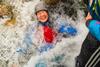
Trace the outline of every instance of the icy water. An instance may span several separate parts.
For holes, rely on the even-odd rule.
[[[35,26],[36,22],[37,21],[33,19],[35,18],[34,14],[34,10],[35,6],[39,1],[40,0],[29,1],[31,2],[25,2],[23,3],[18,0],[19,1],[13,2],[15,3],[9,2],[13,5],[15,5],[15,10],[17,10],[18,11],[17,22],[15,26],[8,27],[4,26],[1,24],[0,27],[0,67],[12,67],[12,65],[13,63],[17,65],[13,66],[14,67],[75,67],[75,57],[79,54],[82,43],[84,40],[88,32],[87,28],[85,26],[85,21],[83,16],[83,12],[79,10],[77,10],[78,14],[78,19],[76,21],[72,20],[72,18],[65,15],[63,14],[66,12],[59,13],[64,17],[66,17],[67,22],[71,24],[76,28],[78,32],[76,36],[72,36],[65,38],[61,38],[61,41],[56,43],[55,47],[49,51],[45,52],[41,54],[37,51],[36,45],[32,45],[34,44],[30,42],[32,41],[36,44],[38,44],[37,39],[33,38],[35,39],[31,40],[33,39],[26,37],[33,33],[30,32],[34,30],[31,27],[31,25]],[[60,11],[62,11],[61,5],[60,8],[58,12],[54,12],[52,15],[52,9],[50,10],[51,12],[51,17],[54,18],[50,20],[55,20],[60,17],[58,13]],[[60,20],[54,21],[56,22],[61,21],[63,20],[58,19]],[[0,18],[0,23],[6,20],[4,20],[2,21]],[[31,28],[31,30],[27,31],[28,28]],[[42,42],[40,41],[39,41],[40,44]],[[58,23],[57,23],[58,25],[60,24]],[[32,37],[34,36],[29,36]],[[48,6],[47,8],[49,8]],[[32,18],[33,16],[34,18]],[[56,23],[55,24],[56,26]]]

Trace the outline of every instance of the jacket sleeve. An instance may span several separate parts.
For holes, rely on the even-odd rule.
[[[66,26],[67,25],[62,25],[59,29],[58,31],[61,33],[67,33],[69,35],[74,36],[78,33],[77,32],[76,28],[75,28],[70,25]]]
[[[96,39],[100,41],[100,22],[96,20],[93,20],[89,21],[89,22],[87,26],[90,32]]]

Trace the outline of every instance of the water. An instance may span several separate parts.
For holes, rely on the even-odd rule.
[[[81,45],[85,37],[86,34],[87,36],[87,30],[85,26],[84,21],[80,21],[84,18],[80,18],[75,21],[71,18],[69,18],[73,16],[67,16],[63,10],[62,6],[61,5],[66,5],[62,3],[61,4],[58,8],[58,6],[54,8],[50,9],[50,16],[52,17],[51,21],[54,21],[53,24],[56,25],[55,28],[55,30],[57,30],[59,29],[61,25],[71,25],[77,29],[78,30],[78,34],[75,36],[73,36],[65,38],[62,35],[62,34],[57,37],[58,40],[56,40],[54,48],[41,54],[37,51],[37,47],[39,43],[38,44],[38,39],[34,38],[32,41],[33,38],[30,38],[35,36],[31,35],[33,36],[28,36],[33,33],[34,30],[32,29],[29,31],[27,31],[27,28],[32,27],[28,26],[33,24],[35,25],[36,21],[37,20],[30,20],[33,18],[31,17],[36,18],[34,14],[34,9],[35,5],[39,2],[39,0],[26,2],[23,3],[18,0],[18,1],[13,2],[15,3],[10,2],[11,5],[12,3],[15,7],[15,11],[16,9],[18,13],[17,18],[17,24],[15,26],[11,27],[7,27],[0,25],[0,46],[1,44],[0,48],[4,48],[2,49],[0,49],[0,51],[4,50],[4,53],[1,52],[0,53],[0,58],[4,63],[5,65],[5,60],[9,60],[8,65],[11,67],[11,64],[16,63],[14,64],[19,64],[19,67],[35,67],[36,63],[38,63],[38,61],[42,59],[43,61],[40,62],[40,66],[41,65],[45,67],[45,65],[49,65],[46,67],[53,67],[51,66],[59,67],[61,64],[61,66],[68,67],[74,67],[75,62],[75,58],[78,54],[80,50]],[[57,62],[51,60],[55,58],[56,57],[60,57],[60,59],[56,59]],[[79,15],[83,16],[80,11]],[[4,55],[2,57],[1,53]],[[49,5],[47,8],[49,9]],[[35,26],[33,27],[37,28]],[[20,49],[21,47],[22,49],[22,50]],[[22,51],[22,53],[19,52]],[[60,65],[58,63],[60,62]],[[53,10],[53,14],[52,12]],[[17,49],[18,47],[18,51]],[[25,53],[24,51],[25,49]],[[63,55],[65,56],[62,56]]]

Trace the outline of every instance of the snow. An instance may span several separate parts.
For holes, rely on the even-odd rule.
[[[27,29],[28,25],[30,25],[34,23],[35,22],[31,20],[32,16],[36,17],[33,15],[34,11],[35,5],[40,1],[38,0],[34,0],[33,2],[29,1],[31,2],[20,3],[20,5],[17,4],[16,9],[18,9],[19,13],[19,15],[17,17],[17,24],[14,26],[9,27],[3,26],[1,23],[0,28],[0,60],[4,61],[5,63],[6,64],[7,64],[6,61],[10,61],[9,62],[8,66],[9,65],[9,67],[11,67],[9,64],[10,64],[14,63],[18,63],[19,65],[19,67],[35,67],[36,63],[38,63],[38,61],[43,60],[47,65],[47,67],[52,67],[53,64],[57,65],[57,63],[51,61],[51,59],[55,57],[56,56],[58,56],[64,54],[64,55],[63,59],[64,58],[60,63],[66,66],[67,67],[74,67],[75,63],[75,57],[79,54],[82,43],[84,40],[88,32],[88,31],[85,25],[85,19],[82,18],[85,18],[81,16],[83,16],[81,11],[79,11],[79,19],[76,21],[71,20],[73,19],[68,19],[68,22],[73,22],[72,24],[76,27],[78,31],[77,35],[72,37],[66,38],[62,38],[62,40],[56,44],[55,48],[54,48],[49,51],[45,52],[42,54],[36,53],[35,47],[34,46],[30,47],[34,49],[30,50],[31,51],[33,51],[31,55],[26,55],[26,58],[25,56],[24,58],[25,54],[20,55],[20,53],[16,52],[16,49],[21,46],[23,46],[26,44],[24,43],[23,42],[25,35],[26,27]],[[74,22],[76,23],[77,21],[77,25],[73,24]],[[0,21],[0,23],[2,22],[4,21]],[[0,67],[2,67],[1,65]]]

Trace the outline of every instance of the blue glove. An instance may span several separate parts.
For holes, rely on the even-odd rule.
[[[94,20],[90,21],[90,22],[88,26],[88,28],[90,32],[96,39],[100,41],[100,22],[95,20]]]
[[[65,33],[72,36],[75,36],[77,32],[77,30],[71,26],[66,26],[62,25],[59,30],[60,33]]]

